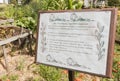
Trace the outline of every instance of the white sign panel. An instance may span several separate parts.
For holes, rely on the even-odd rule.
[[[54,66],[66,68],[74,70],[82,71],[90,73],[102,75],[106,75],[107,70],[108,50],[109,44],[109,40],[110,34],[109,36],[110,31],[111,15],[111,11],[99,11],[79,12],[72,12],[66,11],[64,12],[59,12],[61,13],[56,12],[52,12],[40,13],[39,22],[38,38],[37,51],[37,56],[36,61],[40,63]]]

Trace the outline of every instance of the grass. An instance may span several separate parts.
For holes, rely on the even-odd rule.
[[[17,65],[16,70],[22,71],[24,69],[25,65],[24,66],[25,62],[24,64],[25,60],[22,58],[20,58],[19,60],[19,64],[18,62]]]
[[[1,77],[0,78],[1,80],[4,81],[17,81],[19,77],[17,76],[19,75],[5,75]]]

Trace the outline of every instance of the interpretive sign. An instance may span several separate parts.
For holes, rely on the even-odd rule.
[[[39,15],[38,29],[37,50],[36,62],[48,65],[60,67],[78,71],[89,73],[106,77],[111,77],[112,71],[112,59],[114,43],[115,27],[116,17],[116,13],[117,9],[111,8],[109,9],[86,10],[70,11],[44,11],[40,12]]]

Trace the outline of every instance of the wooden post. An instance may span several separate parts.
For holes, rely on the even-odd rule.
[[[32,40],[32,34],[29,34],[28,38],[29,42],[28,47],[30,55],[33,56],[32,43],[33,38]]]
[[[68,73],[68,75],[69,81],[74,81],[74,76],[75,78],[74,73],[74,71],[69,70]]]
[[[7,59],[7,55],[5,51],[5,47],[6,46],[2,45],[3,54],[4,54],[5,63],[6,67],[5,65],[7,71],[9,72],[9,68]]]

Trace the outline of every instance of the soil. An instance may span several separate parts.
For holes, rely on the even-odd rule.
[[[40,77],[38,74],[36,74],[33,72],[35,68],[30,66],[35,65],[34,61],[35,63],[35,56],[30,56],[28,52],[20,51],[21,50],[13,52],[12,51],[11,53],[9,49],[5,49],[5,50],[7,53],[7,57],[6,58],[8,63],[7,64],[6,66],[5,62],[5,58],[4,57],[0,57],[0,79],[2,76],[9,75],[17,75],[18,77],[16,81],[34,81],[29,79],[31,79],[35,77]],[[41,80],[39,81],[45,81],[41,78]],[[6,67],[7,65],[7,69]]]

